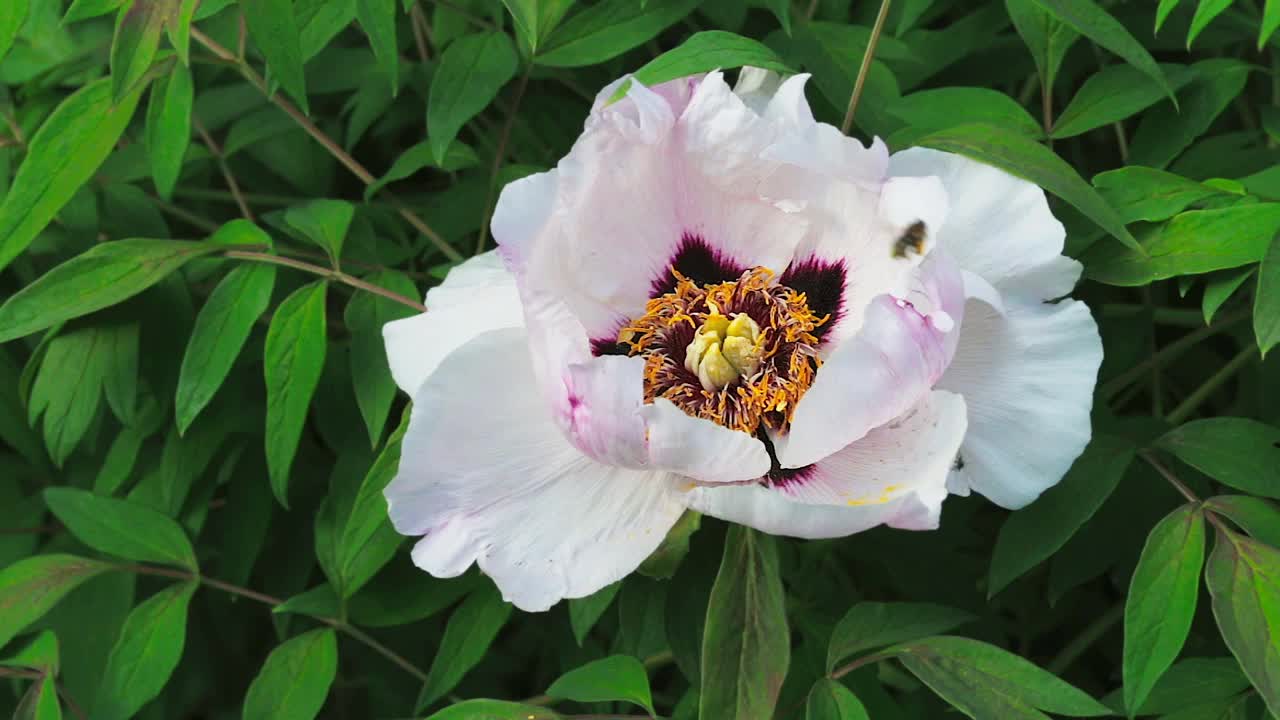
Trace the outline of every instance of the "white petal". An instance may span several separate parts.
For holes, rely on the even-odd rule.
[[[427,312],[385,324],[383,334],[390,368],[397,385],[412,396],[446,356],[481,333],[499,328],[522,327],[524,320],[514,279],[493,251],[468,260],[452,270],[441,285],[429,290],[426,298]]]
[[[931,257],[914,276],[911,303],[884,295],[874,300],[866,311],[866,319],[858,334],[837,347],[818,370],[813,385],[798,402],[789,433],[776,441],[777,456],[783,468],[798,468],[814,463],[907,411],[924,397],[946,368],[957,341],[956,327],[962,319],[961,280],[958,272],[941,256]]]
[[[746,433],[727,428],[705,419],[692,417],[664,398],[659,398],[642,409],[648,425],[648,445],[653,467],[684,475],[705,483],[739,482],[758,479],[769,471],[771,462],[767,451],[761,441]]]
[[[676,477],[662,473],[633,471],[604,465],[587,458],[569,444],[545,415],[545,406],[535,389],[522,330],[510,329],[487,332],[449,356],[417,393],[410,425],[404,439],[399,472],[385,492],[395,529],[407,535],[424,535],[412,552],[415,564],[441,577],[458,575],[474,562],[495,581],[506,599],[527,611],[545,610],[563,598],[583,597],[627,575],[656,548],[684,508]]]
[[[693,490],[689,504],[698,511],[733,522],[741,523],[772,534],[809,538],[841,537],[883,524],[902,529],[923,530],[937,528],[942,503],[947,495],[947,474],[965,431],[965,405],[958,395],[937,391],[907,415],[826,458],[780,486],[771,488],[759,485],[707,486]]]
[[[1007,296],[1003,313],[976,299],[967,304],[957,352],[937,386],[964,395],[968,408],[970,425],[949,485],[954,493],[966,494],[972,488],[1007,509],[1025,506],[1047,488],[1057,483],[1082,451],[1091,437],[1090,413],[1102,348],[1096,325],[1084,303],[1068,300],[1055,304],[1023,302]]]
[[[1080,275],[1081,264],[1062,255],[1065,233],[1063,226],[1050,212],[1044,192],[1034,184],[994,167],[954,154],[923,148],[914,148],[892,155],[889,172],[893,176],[937,176],[943,184],[949,197],[950,210],[939,234],[939,241],[965,270],[976,273],[1004,293],[1016,294],[1028,300],[1054,299],[1070,293]]]

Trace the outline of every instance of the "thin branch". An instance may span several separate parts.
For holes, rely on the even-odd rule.
[[[251,67],[197,28],[192,27],[191,36],[216,56],[234,65],[246,79],[288,115],[341,164],[367,186],[373,184],[376,179],[366,168],[321,130],[301,111],[279,93],[272,93],[265,80]],[[406,221],[427,238],[449,259],[459,261],[465,258],[412,210],[402,204],[389,191],[381,190],[389,202]]]
[[[427,308],[422,303],[381,287],[356,278],[341,271],[290,258],[264,252],[245,250],[232,250],[225,253],[225,257],[234,258],[286,266],[339,282],[380,296],[411,308],[419,312],[425,312]]]
[[[199,118],[193,115],[192,120],[194,126],[217,163],[226,184],[240,210],[243,217],[251,222],[255,221],[253,214],[243,195],[242,191],[227,162],[222,148],[213,138]]]
[[[1232,327],[1250,316],[1248,310],[1222,318],[1214,324],[1189,333],[1162,348],[1146,360],[1105,383],[1099,389],[1100,396],[1109,402],[1122,392],[1132,383],[1144,376],[1153,365],[1164,365],[1176,359],[1206,338]]]
[[[1125,606],[1124,602],[1120,602],[1109,609],[1092,622],[1054,657],[1046,667],[1052,673],[1059,675],[1070,666],[1086,651],[1113,627],[1123,619]]]
[[[854,115],[868,74],[874,58],[875,51],[886,21],[891,0],[881,0],[881,6],[871,33],[855,83],[841,128],[842,133],[847,135],[852,127]]]
[[[883,653],[875,653],[861,657],[831,672],[829,676],[832,680],[837,680],[851,672],[863,666],[894,657],[893,654],[881,652]]]
[[[527,88],[532,67],[531,65],[520,77],[511,107],[508,111],[506,120],[503,126],[495,152],[491,169],[489,186],[486,196],[486,201],[474,254],[479,255],[484,251],[489,233],[489,226],[493,210],[494,198],[494,191],[503,162],[507,144],[516,119],[521,102]]]
[[[218,228],[218,224],[208,219],[195,214],[177,205],[173,204],[154,194],[147,193],[148,198],[158,209],[203,231],[211,233]]]
[[[1203,384],[1197,388],[1169,413],[1166,419],[1170,424],[1175,425],[1181,424],[1195,412],[1203,402],[1209,398],[1215,391],[1256,356],[1259,352],[1257,347],[1251,345],[1238,354]]]
[[[428,41],[429,31],[429,26],[419,3],[414,2],[410,10],[411,27],[420,59],[424,63],[428,62],[430,58]]]
[[[1141,450],[1138,454],[1147,462],[1186,499],[1190,502],[1199,504],[1203,501],[1166,466],[1149,450]]]
[[[337,629],[349,635],[400,667],[420,681],[425,682],[427,678],[427,674],[404,658],[375,640],[358,628],[335,620],[331,624]]]

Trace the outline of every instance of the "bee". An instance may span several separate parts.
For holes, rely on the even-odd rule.
[[[895,241],[892,254],[894,258],[906,258],[909,250],[918,256],[923,253],[926,236],[926,227],[923,221],[917,220],[909,226]]]

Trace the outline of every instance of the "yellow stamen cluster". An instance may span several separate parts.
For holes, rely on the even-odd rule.
[[[645,314],[621,330],[617,339],[630,347],[631,354],[646,357],[645,398],[649,403],[658,397],[667,398],[693,416],[706,418],[733,429],[755,434],[760,427],[785,431],[798,400],[811,385],[820,361],[817,355],[818,338],[812,332],[828,319],[812,314],[805,295],[775,282],[772,271],[759,267],[746,271],[737,281],[700,286],[672,269],[678,283],[673,291],[649,301]]]

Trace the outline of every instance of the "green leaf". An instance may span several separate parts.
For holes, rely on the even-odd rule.
[[[402,437],[408,426],[406,421],[392,436],[365,476],[342,526],[335,528],[338,540],[335,550],[335,563],[340,581],[340,593],[344,599],[349,598],[366,584],[393,556],[402,539],[391,525],[387,515],[387,506],[383,491],[396,474],[400,458]]]
[[[317,716],[324,704],[336,674],[338,657],[335,633],[332,629],[322,628],[313,630],[288,640],[273,650],[250,686],[244,702],[243,720],[311,720]]]
[[[322,279],[301,287],[285,299],[275,311],[269,327],[265,345],[264,368],[267,391],[266,454],[272,489],[278,501],[287,508],[289,474],[307,416],[309,406],[323,369],[327,345],[326,328],[326,284]]]
[[[1267,352],[1280,343],[1280,232],[1272,240],[1260,265],[1258,275],[1258,281],[1253,314],[1253,324],[1258,346],[1264,356]]]
[[[1202,299],[1202,310],[1206,325],[1211,324],[1218,311],[1230,298],[1256,271],[1257,267],[1245,267],[1245,268],[1223,271],[1207,280]]]
[[[1261,542],[1219,529],[1214,549],[1208,561],[1205,576],[1212,600],[1214,615],[1224,640],[1246,675],[1273,715],[1280,713],[1280,629],[1275,620],[1276,609],[1280,607],[1280,551]]]
[[[1156,442],[1158,446],[1176,455],[1179,459],[1222,483],[1243,491],[1268,497],[1280,498],[1280,428],[1247,418],[1220,417],[1191,421],[1167,433]]]
[[[995,596],[1011,582],[1055,553],[1092,517],[1113,492],[1133,460],[1135,448],[1128,440],[1106,435],[1096,435],[1062,480],[1029,506],[1010,515],[1001,528],[993,550],[988,581],[988,597]]]
[[[547,708],[504,701],[481,699],[472,699],[446,708],[430,716],[427,720],[559,720],[562,716]]]
[[[1032,54],[1043,88],[1053,89],[1060,66],[1067,52],[1078,39],[1079,34],[1069,26],[1058,20],[1034,0],[1005,0],[1006,9],[1019,35]]]
[[[646,42],[693,11],[701,0],[650,0],[645,6],[634,0],[604,0],[573,15],[546,38],[542,51],[534,58],[537,64],[555,67],[577,67],[604,62]]]
[[[367,201],[388,184],[411,176],[420,170],[429,167],[438,168],[447,172],[452,172],[479,165],[479,160],[474,150],[464,143],[455,140],[448,147],[443,162],[437,163],[430,140],[425,140],[404,151],[395,161],[387,173],[366,187],[364,196]]]
[[[827,656],[827,671],[832,671],[844,660],[877,648],[947,632],[975,620],[974,616],[967,612],[944,606],[927,603],[900,602],[894,603],[862,602],[853,606],[836,625],[831,635]]]
[[[1141,220],[1154,222],[1168,219],[1188,208],[1193,204],[1219,194],[1219,190],[1189,179],[1160,170],[1138,166],[1130,166],[1100,173],[1093,178],[1093,184],[1105,200],[1115,208],[1124,223],[1129,223]]]
[[[1088,78],[1056,120],[1051,135],[1055,139],[1074,137],[1090,130],[1128,118],[1158,102],[1165,97],[1161,89],[1149,82],[1145,74],[1129,65],[1113,65]],[[1192,80],[1193,74],[1189,68],[1179,65],[1165,64],[1161,66],[1174,90],[1180,89]]]
[[[50,630],[43,630],[21,650],[8,658],[0,659],[0,666],[35,669],[56,675],[59,671],[60,667],[59,657],[60,653],[56,634]]]
[[[333,588],[326,583],[298,595],[292,597],[271,609],[274,614],[301,614],[322,620],[338,618],[341,614],[340,601]]]
[[[393,96],[398,93],[399,85],[398,73],[399,63],[396,26],[396,0],[357,0],[356,6],[359,23],[369,39],[381,70],[388,78]]]
[[[158,512],[128,501],[96,496],[86,491],[71,488],[58,487],[45,489],[44,496],[48,507],[74,536],[87,545],[103,552],[130,560],[174,565],[197,572],[197,563],[193,547],[182,528],[174,521]]]
[[[1235,0],[1199,0],[1196,11],[1192,19],[1186,42],[1187,49],[1189,50],[1195,39],[1206,26],[1232,4]]]
[[[1112,285],[1136,286],[1181,275],[1196,274],[1237,267],[1262,260],[1276,232],[1280,230],[1280,203],[1256,203],[1211,210],[1184,211],[1143,239],[1145,255],[1130,249],[1109,244],[1095,244],[1081,257],[1087,277]]]
[[[887,109],[888,113],[906,122],[913,128],[932,131],[976,123],[999,127],[1032,137],[1043,136],[1043,128],[1023,107],[1003,93],[991,89],[975,87],[947,87],[920,91],[902,97]]]
[[[491,103],[505,84],[514,76],[517,69],[517,57],[509,37],[503,33],[487,32],[468,35],[455,40],[442,54],[430,88],[427,110],[427,123],[429,140],[437,165],[444,165],[448,150],[462,128],[468,121]]]
[[[191,259],[225,249],[215,244],[161,239],[128,239],[99,244],[78,256],[59,265],[9,298],[0,309],[0,343],[31,334],[70,319],[96,311],[128,299],[158,282]]]
[[[239,0],[250,35],[266,59],[268,68],[284,88],[300,105],[304,113],[309,113],[306,91],[301,36],[299,25],[295,16],[292,0]]]
[[[12,0],[0,6],[0,61],[4,58],[23,25],[29,11],[29,0]]]
[[[1045,720],[1040,710],[1070,717],[1093,717],[1111,714],[1111,710],[1083,692],[1030,662],[993,645],[962,637],[940,636],[895,647],[886,652],[896,655],[906,668],[942,698],[969,717],[977,719],[996,718],[1003,720],[1029,719]]]
[[[790,664],[790,636],[785,609],[784,594],[772,537],[738,525],[732,525],[728,533],[721,565],[712,590],[703,642],[699,720],[753,720],[772,716],[781,686]]]
[[[1280,548],[1280,507],[1269,501],[1253,497],[1237,495],[1211,497],[1206,503],[1206,507],[1213,511],[1226,516],[1255,539],[1276,548]]]
[[[1142,44],[1129,33],[1122,24],[1091,0],[1035,0],[1036,3],[1058,20],[1099,45],[1114,53],[1154,80],[1175,103],[1174,92],[1161,69]]]
[[[104,328],[87,327],[56,336],[49,343],[31,392],[27,411],[31,424],[43,412],[43,438],[55,465],[61,467],[86,434],[98,411],[105,379],[110,331]]]
[[[573,0],[502,0],[511,15],[517,31],[532,55],[536,55],[542,42],[556,28],[571,5]]]
[[[388,322],[413,315],[413,309],[375,294],[362,292],[354,295],[347,305],[344,314],[345,323],[352,333],[350,347],[350,368],[357,404],[366,425],[372,447],[376,448],[381,440],[384,425],[397,391],[387,361],[382,329]],[[407,297],[419,297],[419,292],[411,279],[396,271],[380,271],[363,278],[368,282]]]
[[[563,674],[547,689],[547,696],[585,703],[613,701],[625,701],[641,706],[652,716],[656,715],[653,705],[648,678],[643,664],[633,657],[625,655],[613,655],[587,664]]]
[[[871,720],[864,706],[850,690],[836,681],[824,678],[815,683],[807,697],[805,720]]]
[[[1207,131],[1213,122],[1242,91],[1253,67],[1237,59],[1216,58],[1197,62],[1192,68],[1196,77],[1182,89],[1179,112],[1147,112],[1132,137],[1129,160],[1131,164],[1162,168],[1168,165],[1195,140]]]
[[[62,24],[66,25],[83,20],[107,14],[115,11],[123,4],[125,0],[73,0],[62,20]]]
[[[1280,0],[1265,0],[1265,5],[1257,45],[1258,50],[1261,51],[1270,37],[1280,25]],[[3,56],[3,51],[0,49],[0,56]]]
[[[13,716],[14,720],[61,720],[62,716],[57,697],[56,683],[53,677],[45,675],[33,683],[20,702]]]
[[[1163,673],[1171,666],[1183,647],[1193,621],[1200,587],[1199,576],[1204,562],[1205,546],[1204,513],[1198,505],[1188,504],[1179,508],[1159,522],[1149,535],[1132,578],[1125,606],[1123,671],[1124,675],[1124,702],[1130,716],[1136,714]]]
[[[754,40],[729,32],[713,30],[695,33],[683,43],[651,60],[634,73],[633,77],[646,86],[651,86],[679,78],[720,69],[730,69],[745,66],[751,66],[786,74],[795,73],[772,49]]]
[[[451,691],[458,683],[485,655],[490,645],[511,614],[512,606],[504,601],[493,585],[486,583],[467,597],[451,616],[416,705],[417,709],[427,707]]]
[[[235,268],[218,283],[197,316],[181,364],[175,399],[175,417],[179,433],[185,433],[225,380],[257,321],[269,305],[275,282],[276,267],[268,264],[248,264]]]
[[[640,566],[637,571],[649,577],[660,579],[670,579],[676,572],[681,562],[688,553],[690,540],[693,534],[700,527],[701,515],[693,510],[686,510],[668,532],[661,544]]]
[[[0,206],[0,269],[4,268],[25,249],[81,187],[91,178],[115,145],[131,118],[140,96],[140,86],[112,105],[110,78],[104,78],[87,85],[64,100],[45,121],[30,141],[27,154]]]
[[[569,600],[568,607],[572,632],[579,646],[582,646],[587,635],[607,609],[611,606],[615,597],[622,586],[622,582],[615,582],[588,596]]]
[[[354,206],[344,201],[325,199],[318,199],[299,206],[290,207],[285,213],[284,218],[287,224],[323,249],[328,255],[334,267],[338,267],[343,245],[351,223],[354,217]]]
[[[1155,32],[1158,33],[1167,18],[1180,2],[1180,0],[1159,0],[1159,4],[1156,11],[1155,26]]]
[[[177,64],[168,76],[155,80],[150,93],[146,119],[145,140],[153,178],[158,192],[165,200],[170,198],[181,172],[184,158],[189,145],[191,130],[191,120],[194,95],[191,72],[187,67]]]
[[[4,647],[18,633],[40,618],[77,586],[112,567],[97,561],[64,554],[47,554],[29,557],[18,561],[0,570],[0,647]]]
[[[1190,658],[1179,661],[1162,675],[1138,711],[1137,715],[1159,715],[1176,712],[1208,701],[1229,700],[1248,687],[1249,682],[1233,657],[1219,658]],[[1104,703],[1115,708],[1118,714],[1123,714],[1122,690],[1117,690],[1104,698]]]
[[[191,26],[201,0],[177,0],[177,6],[173,9],[173,13],[166,23],[166,30],[171,44],[177,52],[182,65],[186,67],[190,67],[189,51]],[[229,4],[231,0],[225,0]]]
[[[99,332],[104,336],[105,346],[103,389],[109,405],[120,421],[126,425],[137,424],[137,400],[138,388],[140,329],[137,322],[100,327]]]
[[[1136,252],[1138,244],[1114,210],[1077,174],[1075,170],[1052,151],[1029,138],[986,125],[966,125],[937,132],[920,140],[917,144],[964,155],[1000,168],[1034,183],[1064,200]]]
[[[144,705],[159,695],[181,659],[184,647],[189,602],[199,583],[193,581],[173,585],[153,595],[130,612],[110,653],[91,715],[96,720],[128,720]]]
[[[132,0],[118,15],[110,56],[112,96],[115,102],[119,102],[143,77],[151,65],[159,46],[161,31],[168,12],[167,0]]]

